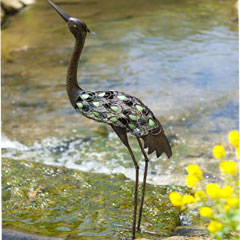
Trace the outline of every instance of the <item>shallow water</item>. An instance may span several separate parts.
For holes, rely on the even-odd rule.
[[[91,90],[117,89],[138,97],[151,108],[162,123],[167,134],[172,136],[174,145],[173,150],[174,154],[170,161],[164,155],[161,159],[151,158],[149,181],[157,184],[184,183],[183,175],[186,164],[194,161],[204,165],[211,157],[211,148],[214,144],[225,141],[227,132],[238,127],[238,26],[233,13],[234,1],[205,1],[201,0],[169,1],[90,1],[55,1],[58,5],[71,15],[82,18],[96,34],[88,36],[81,60],[79,78],[82,88]],[[73,38],[64,23],[46,1],[39,1],[32,7],[27,9],[9,20],[2,32],[2,109],[3,157],[15,159],[27,159],[55,165],[60,165],[92,172],[115,173],[122,172],[132,179],[134,174],[132,163],[124,147],[109,129],[98,128],[94,122],[74,113],[66,96],[65,85],[66,71],[73,44]],[[209,173],[216,166],[213,160],[207,167]],[[139,151],[136,143],[132,140],[134,150]],[[140,161],[141,168],[144,161]]]

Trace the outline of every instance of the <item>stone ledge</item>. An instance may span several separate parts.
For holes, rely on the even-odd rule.
[[[35,0],[2,0],[1,3],[1,23],[3,23],[3,22],[8,15],[10,15],[14,14],[18,12],[22,9],[27,6],[35,3]]]

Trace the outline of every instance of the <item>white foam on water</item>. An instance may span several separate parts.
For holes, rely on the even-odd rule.
[[[1,139],[1,149],[13,149],[25,151],[28,150],[28,147],[16,141],[12,141],[7,138],[8,137],[2,134]]]
[[[79,170],[87,172],[97,173],[112,174],[117,174],[122,173],[128,178],[135,180],[135,167],[126,167],[122,166],[124,161],[124,157],[121,152],[117,154],[118,158],[109,157],[109,153],[105,152],[87,152],[86,149],[90,147],[88,142],[83,142],[82,139],[77,139],[69,143],[67,150],[63,151],[59,154],[57,154],[52,150],[56,148],[65,150],[64,149],[65,146],[63,142],[56,138],[47,138],[40,142],[36,142],[31,146],[27,146],[22,144],[15,140],[11,140],[6,136],[2,134],[2,141],[1,148],[5,150],[2,153],[2,157],[9,158],[16,160],[26,160],[40,162],[48,165],[57,166],[63,166],[67,168]],[[148,176],[148,182],[153,183],[158,185],[163,184],[169,184],[177,181],[169,175],[159,175],[160,170],[158,168],[158,174],[151,174],[151,171],[149,171]],[[139,161],[140,168],[139,175],[139,179],[141,183],[143,177],[144,161]],[[113,140],[116,137],[113,135],[109,137]]]

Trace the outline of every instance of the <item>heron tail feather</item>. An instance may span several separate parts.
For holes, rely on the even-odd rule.
[[[172,155],[172,152],[171,147],[167,138],[162,129],[161,130],[158,134],[154,135],[150,134],[147,135],[142,137],[142,138],[144,141],[144,148],[148,148],[148,154],[150,154],[156,151],[156,154],[157,158],[161,156],[164,151],[168,157],[169,159]]]

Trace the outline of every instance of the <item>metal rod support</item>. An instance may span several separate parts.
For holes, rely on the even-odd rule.
[[[140,231],[140,227],[141,223],[142,213],[144,201],[145,191],[147,175],[148,168],[148,164],[149,160],[146,153],[145,152],[141,142],[140,138],[137,137],[138,142],[140,147],[145,160],[145,163],[144,174],[142,188],[142,193],[140,205],[139,209],[138,222],[137,227],[137,231]]]
[[[131,148],[129,144],[128,143],[127,147],[132,159],[133,160],[136,172],[135,186],[134,201],[134,211],[133,216],[132,233],[132,239],[135,239],[136,227],[136,220],[137,212],[138,196],[138,190],[139,174],[139,167],[134,155]]]

